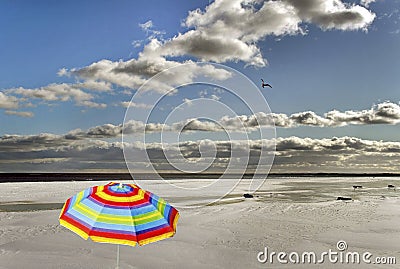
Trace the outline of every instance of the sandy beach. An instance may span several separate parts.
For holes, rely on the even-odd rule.
[[[218,202],[211,205],[197,208],[180,208],[181,217],[178,223],[177,234],[172,238],[141,247],[121,246],[120,268],[375,268],[399,268],[394,264],[350,264],[332,263],[327,260],[321,264],[282,264],[277,261],[260,263],[256,257],[267,247],[270,252],[296,252],[313,251],[317,254],[331,249],[337,251],[336,243],[343,239],[347,244],[347,251],[370,252],[375,257],[395,257],[400,264],[400,191],[388,190],[387,184],[399,185],[400,180],[395,178],[276,178],[267,180],[254,199],[243,199],[245,182],[239,185],[230,195]],[[1,183],[0,195],[0,268],[115,268],[116,256],[116,246],[85,241],[73,233],[58,224],[59,207],[69,197],[81,190],[94,185],[99,185],[108,182],[53,182],[49,183]],[[353,201],[336,201],[337,196],[353,197]],[[363,189],[354,191],[351,186],[355,184],[363,185]],[[192,182],[180,182],[180,184],[195,184]]]

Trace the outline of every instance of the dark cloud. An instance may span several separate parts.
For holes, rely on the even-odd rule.
[[[394,167],[399,168],[398,158],[400,157],[400,142],[377,141],[361,139],[354,137],[339,137],[319,139],[291,137],[272,140],[249,140],[218,141],[208,140],[187,141],[176,144],[149,143],[145,144],[139,142],[123,144],[129,149],[133,149],[137,152],[147,152],[152,163],[161,171],[173,171],[173,168],[166,158],[167,154],[171,162],[185,163],[194,167],[199,166],[205,163],[212,163],[210,171],[223,171],[230,161],[234,163],[247,163],[248,171],[256,168],[259,163],[261,152],[272,154],[276,145],[276,155],[274,165],[275,171],[331,171],[342,169],[346,170],[368,169],[368,165],[376,171],[392,171]],[[120,142],[114,142],[99,140],[94,137],[99,136],[103,137],[112,136],[113,132],[98,131],[95,127],[91,132],[91,138],[79,136],[80,131],[75,130],[66,135],[43,134],[26,136],[20,135],[5,135],[0,138],[0,155],[1,171],[34,171],[105,170],[113,170],[124,169],[125,163],[122,150],[124,145]],[[138,155],[131,160],[143,167],[149,163]]]

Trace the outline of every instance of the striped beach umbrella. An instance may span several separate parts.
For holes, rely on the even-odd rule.
[[[132,246],[139,245],[143,245],[171,237],[176,233],[176,226],[179,216],[178,211],[163,199],[150,192],[144,190],[134,184],[125,184],[112,182],[106,185],[92,187],[87,189],[68,199],[63,207],[59,218],[60,224],[74,232],[86,240],[89,238],[96,242],[117,244],[117,268],[119,261],[119,244]]]

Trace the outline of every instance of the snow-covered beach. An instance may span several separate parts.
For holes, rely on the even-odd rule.
[[[337,178],[278,178],[268,179],[253,199],[244,199],[242,195],[245,191],[246,181],[241,184],[227,197],[211,205],[195,208],[181,208],[177,234],[172,238],[141,247],[121,247],[121,268],[380,268],[398,268],[398,264],[348,264],[332,263],[327,260],[321,264],[282,264],[277,261],[260,263],[256,257],[267,247],[270,252],[296,252],[313,251],[317,254],[331,249],[337,252],[336,243],[342,239],[348,244],[347,251],[370,252],[375,257],[395,257],[400,264],[400,191],[389,190],[386,185],[391,184],[399,186],[400,180],[396,178]],[[73,233],[58,224],[59,209],[48,210],[52,206],[57,207],[69,197],[90,186],[103,184],[109,182],[82,182],[14,183],[0,183],[0,268],[115,268],[116,246],[85,241]],[[336,201],[337,196],[353,197],[353,201]],[[178,181],[179,184],[194,185],[194,181]],[[362,189],[354,191],[352,185],[363,185]],[[166,199],[174,200],[172,192]],[[39,205],[33,209],[25,205]],[[155,185],[161,182],[153,181]]]

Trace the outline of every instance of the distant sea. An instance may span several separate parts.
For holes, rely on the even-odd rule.
[[[69,181],[103,181],[132,180],[131,174],[127,173],[0,173],[0,183],[13,182],[46,182]],[[267,178],[306,177],[400,177],[400,174],[386,173],[269,173]],[[197,174],[177,173],[160,173],[160,176],[164,179],[182,179],[186,180],[193,179],[209,179],[220,178],[222,174],[214,173],[201,173]],[[155,178],[153,174],[135,174],[135,179],[140,180],[151,180],[158,179],[160,178]],[[249,173],[244,175],[238,174],[229,174],[227,178],[237,179],[238,178],[252,178],[253,174]]]

